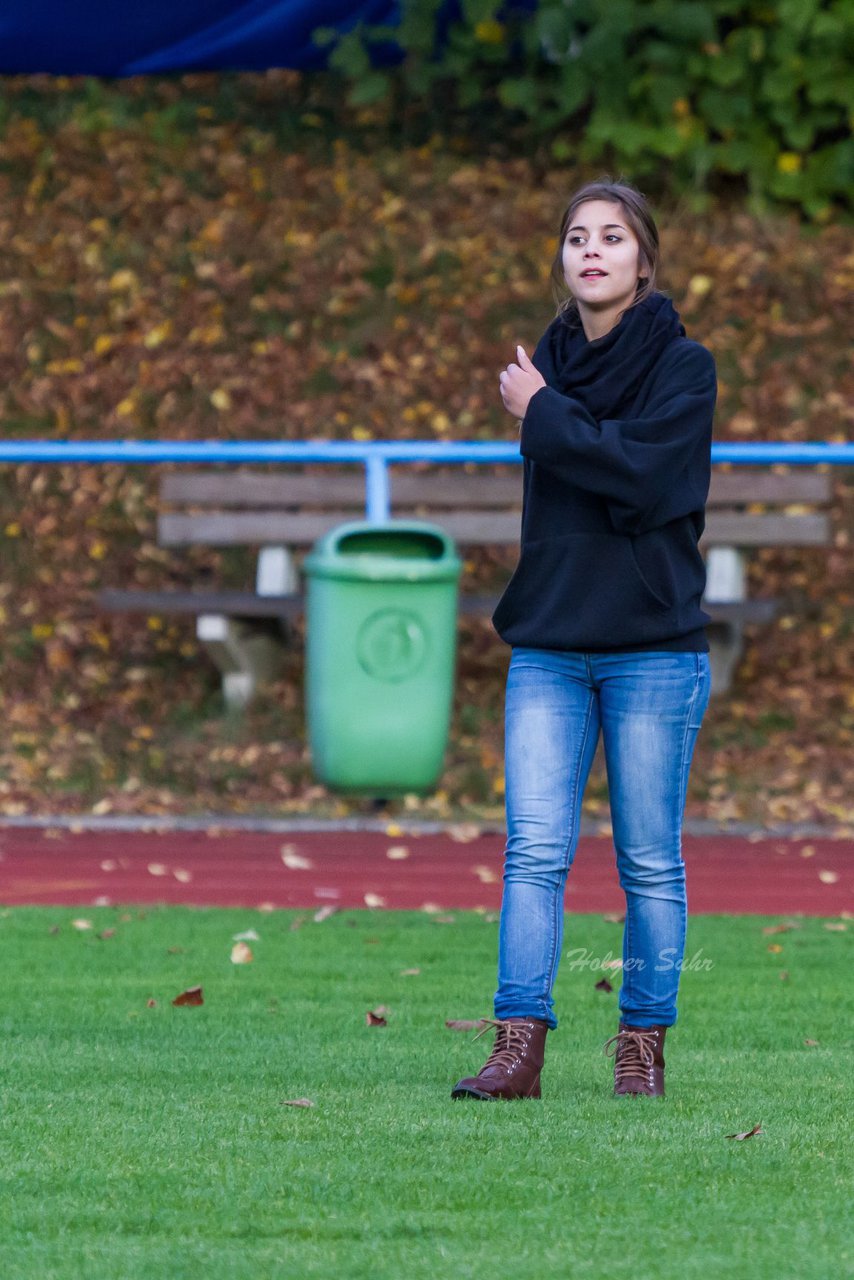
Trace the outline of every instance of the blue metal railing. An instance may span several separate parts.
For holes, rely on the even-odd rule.
[[[422,461],[437,464],[505,464],[522,462],[518,444],[505,442],[386,441],[354,442],[317,440],[298,442],[236,441],[0,441],[0,463],[119,463],[123,464],[190,463],[196,464],[281,463],[344,463],[364,465],[366,478],[366,518],[378,522],[389,519],[391,507],[389,465]],[[711,463],[812,465],[825,464],[854,466],[854,443],[712,443]]]

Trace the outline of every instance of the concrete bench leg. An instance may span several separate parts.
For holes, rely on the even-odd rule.
[[[295,593],[299,586],[299,579],[291,551],[283,546],[268,545],[261,548],[259,552],[256,570],[256,594],[263,596]]]
[[[731,688],[733,676],[743,653],[743,626],[740,622],[728,621],[706,623],[706,631],[710,648],[710,662],[712,694],[717,695],[727,692]]]
[[[217,614],[200,614],[197,619],[197,637],[204,646],[222,674],[224,699],[229,708],[238,710],[246,707],[254,695],[259,684],[275,678],[281,669],[283,650],[282,638],[277,636],[268,622],[237,619]]]
[[[707,582],[704,599],[711,603],[728,603],[741,602],[746,599],[746,577],[745,556],[739,549],[731,547],[714,547],[709,550],[706,559]],[[744,649],[743,626],[742,621],[720,621],[707,624],[706,629],[710,647],[710,664],[713,695],[727,692],[731,687],[733,676]]]

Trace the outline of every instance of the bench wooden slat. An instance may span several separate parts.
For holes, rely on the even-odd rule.
[[[106,589],[98,593],[97,599],[100,606],[111,612],[132,612],[152,614],[167,613],[197,615],[204,613],[225,614],[232,617],[275,618],[292,618],[300,615],[305,607],[301,594],[282,596],[261,596],[248,592],[158,591]]]
[[[153,615],[168,614],[194,616],[206,613],[221,614],[238,618],[280,618],[294,620],[304,613],[305,599],[303,594],[273,597],[258,596],[251,593],[225,592],[118,590],[106,589],[97,594],[99,606],[111,612],[143,613]],[[716,621],[766,622],[772,620],[780,608],[775,600],[747,600],[736,602],[702,602],[702,608]],[[459,597],[459,614],[466,616],[491,616],[500,598],[500,593],[484,595],[461,593]]]
[[[799,515],[785,515],[778,513],[750,514],[712,510],[707,512],[705,529],[700,541],[700,547],[714,545],[743,547],[762,546],[826,546],[832,542],[831,523],[828,514],[810,513]]]
[[[353,519],[353,513],[339,510],[325,513],[287,513],[279,511],[201,513],[197,514],[167,513],[158,517],[158,542],[163,546],[199,545],[285,545],[297,547],[310,546],[322,535],[345,521]],[[424,519],[437,523],[461,544],[516,545],[519,541],[520,513],[477,513],[425,512]]]
[[[393,504],[403,506],[425,503],[438,507],[521,507],[522,470],[519,464],[505,468],[501,473],[483,471],[482,467],[470,473],[461,468],[432,474],[400,468],[393,469],[390,478],[390,489]]]
[[[178,471],[164,475],[159,494],[163,503],[234,508],[326,508],[332,505],[364,511],[365,481],[362,470],[347,472],[328,469],[321,473],[302,472]],[[391,474],[391,492],[394,505],[399,508],[426,503],[435,508],[485,508],[518,507],[521,503],[521,469],[512,465],[502,473],[461,470],[428,473],[395,467]],[[795,470],[785,475],[747,466],[731,473],[713,469],[707,506],[711,507],[753,503],[789,504],[800,503],[827,505],[832,495],[831,475],[814,471]]]
[[[300,512],[290,513],[272,510],[253,512],[164,513],[158,519],[158,541],[162,546],[205,545],[286,545],[296,547],[310,546],[322,535],[343,522],[353,519],[353,513],[341,510],[322,513]],[[764,545],[795,546],[828,545],[831,540],[830,520],[825,514],[786,515],[771,513],[753,515],[736,512],[708,511],[701,545],[759,546]],[[520,513],[468,512],[444,512],[426,510],[423,519],[437,523],[462,545],[517,546],[519,541]]]
[[[742,601],[726,602],[717,602],[701,601],[701,608],[708,613],[714,622],[726,621],[731,622],[766,623],[773,620],[779,611],[781,605],[777,600],[763,599],[747,599]]]
[[[701,607],[711,618],[713,622],[731,622],[766,623],[773,620],[779,611],[780,603],[776,600],[766,599],[758,600],[750,600],[727,602],[717,602],[701,601]],[[467,616],[491,617],[500,598],[499,594],[489,595],[461,594],[459,598],[459,614]]]
[[[363,512],[365,504],[365,479],[363,470],[347,473],[329,469],[326,473],[252,473],[202,472],[170,473],[163,477],[160,489],[161,500],[172,505],[210,505],[239,508],[325,508],[331,505],[351,506]],[[439,507],[500,507],[521,505],[521,469],[512,466],[506,474],[467,473],[458,468],[454,471],[430,475],[410,470],[395,470],[391,476],[391,495],[396,506],[411,506],[426,502]]]
[[[797,503],[828,505],[832,498],[832,476],[812,470],[795,470],[790,473],[780,474],[747,465],[731,472],[720,471],[713,467],[707,505],[718,506],[758,503],[781,505]]]
[[[357,471],[345,472],[329,469],[322,473],[266,473],[231,471],[180,471],[163,475],[160,487],[160,497],[165,503],[189,505],[212,505],[241,508],[328,506],[332,504],[351,505],[364,511],[365,499],[365,473],[361,468]]]
[[[164,513],[157,518],[158,543],[163,546],[201,545],[224,546],[284,545],[295,546],[310,546],[321,536],[337,525],[360,517],[351,511],[339,510],[319,513],[272,510],[253,512],[227,511],[192,514],[178,513]]]

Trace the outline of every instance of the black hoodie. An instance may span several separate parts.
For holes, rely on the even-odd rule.
[[[705,525],[704,507],[709,488],[712,424],[717,388],[714,358],[705,347],[688,339],[671,300],[659,292],[625,312],[617,325],[604,336],[589,343],[577,318],[555,317],[536,347],[531,361],[547,381],[531,398],[522,425],[520,447],[524,463],[520,561],[492,617],[498,634],[510,645],[536,648],[604,652],[662,649],[709,652],[704,626],[711,618],[699,607],[707,576],[697,543]]]

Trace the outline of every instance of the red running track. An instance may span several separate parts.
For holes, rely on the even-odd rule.
[[[481,908],[494,911],[500,907],[503,838],[487,833],[462,842],[448,834],[388,834],[372,831],[299,832],[289,835],[224,830],[155,832],[73,831],[62,829],[7,828],[0,831],[0,905],[170,904],[304,909],[321,907],[449,910]],[[690,913],[840,915],[854,906],[854,845],[851,840],[683,835]],[[566,907],[571,912],[623,912],[626,904],[617,879],[611,838],[587,836],[581,838],[567,886]]]

